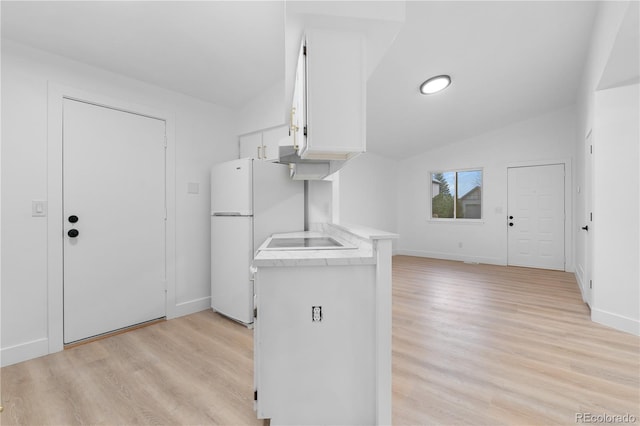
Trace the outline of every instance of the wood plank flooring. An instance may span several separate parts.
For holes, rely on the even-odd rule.
[[[518,425],[575,424],[577,412],[598,415],[633,415],[640,424],[640,338],[591,323],[572,274],[523,268],[477,265],[396,255],[393,264],[393,423],[400,425],[503,424]],[[2,425],[143,424],[258,425],[253,408],[252,331],[210,312],[205,311],[79,346],[62,352],[0,369],[4,410],[0,417]]]

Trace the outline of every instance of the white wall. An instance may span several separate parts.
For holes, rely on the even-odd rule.
[[[639,199],[640,176],[639,172],[640,110],[640,86],[636,84],[596,92],[593,136],[596,143],[594,150],[594,225],[592,229],[594,246],[592,320],[629,332],[640,335],[640,251],[638,245],[640,238],[638,217],[640,217]]]
[[[616,135],[621,139],[607,140],[614,134],[606,130],[598,136],[594,133],[592,137],[595,148],[594,159],[597,163],[592,178],[595,189],[600,188],[600,193],[594,193],[592,209],[594,214],[593,232],[594,242],[592,267],[593,283],[592,319],[615,328],[639,334],[637,310],[630,309],[628,303],[633,302],[638,306],[638,278],[633,284],[626,281],[628,287],[618,288],[614,283],[613,272],[608,267],[614,259],[623,259],[634,253],[627,244],[602,245],[604,241],[597,237],[609,211],[609,220],[620,221],[607,208],[605,187],[619,169],[631,174],[640,164],[637,152],[638,138],[635,139],[635,158],[627,146],[625,134]],[[631,13],[637,13],[637,2],[620,1],[616,2],[600,2],[596,16],[588,55],[578,95],[577,109],[578,115],[575,149],[576,163],[576,187],[586,188],[586,162],[591,160],[584,157],[587,150],[585,137],[597,125],[596,92],[607,68],[625,18]],[[581,232],[576,235],[576,271],[588,270],[585,234]],[[628,278],[637,277],[639,260],[636,255],[635,261],[617,264],[619,269],[616,273]],[[585,223],[589,210],[582,191],[577,197],[575,219],[577,223]],[[610,237],[624,242],[634,237],[638,245],[638,237],[625,232]],[[577,277],[584,293],[588,284],[578,272]],[[631,213],[637,200],[630,192]],[[636,66],[632,61],[637,54],[629,57],[629,68]],[[637,223],[639,219],[637,213],[631,223]],[[619,168],[617,164],[624,164],[627,170]],[[626,75],[625,81],[629,76],[621,71],[620,75]],[[612,82],[608,80],[608,87],[612,87]],[[603,95],[603,101],[609,95]],[[616,66],[624,65],[617,62]]]
[[[237,157],[236,127],[233,113],[227,109],[119,75],[40,51],[2,39],[2,270],[1,341],[3,364],[41,355],[47,338],[47,219],[31,216],[31,200],[47,200],[47,81],[164,111],[171,111],[175,114],[176,226],[176,256],[175,313],[179,315],[203,309],[209,305],[210,288],[209,279],[209,167],[214,163]],[[187,182],[200,183],[200,194],[187,194]]]
[[[488,133],[432,150],[400,162],[398,169],[398,201],[399,205],[398,228],[400,235],[398,252],[402,254],[505,265],[507,261],[507,167],[535,162],[543,163],[570,160],[573,154],[575,135],[575,112],[573,107],[568,107]],[[430,171],[471,168],[483,168],[483,223],[430,221],[428,216],[430,176]],[[566,270],[573,270],[571,226],[567,226],[565,238]],[[570,218],[572,203],[572,191],[566,191],[565,207]],[[571,173],[568,169],[566,178],[570,183]]]
[[[398,210],[397,187],[398,161],[374,153],[366,152],[347,162],[345,166],[340,170],[339,185],[339,222],[343,224],[351,224],[369,227],[390,232],[397,232],[397,214]]]
[[[590,46],[579,89],[577,105],[577,129],[575,153],[575,192],[577,193],[575,215],[576,224],[586,224],[589,213],[585,199],[587,184],[585,175],[586,161],[592,161],[584,156],[587,151],[586,138],[593,126],[595,102],[595,92],[606,66],[615,42],[619,29],[630,3],[623,1],[617,2],[601,2],[598,6],[591,39]],[[576,276],[584,296],[588,290],[588,282],[586,282],[587,269],[586,236],[585,232],[578,232],[575,239],[576,249]],[[577,188],[582,188],[579,194]]]
[[[286,112],[284,97],[284,80],[283,80],[266,89],[237,110],[237,134],[240,135],[255,132],[261,130],[279,126],[288,123],[288,119]]]

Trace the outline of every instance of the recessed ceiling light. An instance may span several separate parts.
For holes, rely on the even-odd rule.
[[[450,76],[446,75],[440,75],[431,78],[427,80],[420,85],[420,92],[423,94],[433,94],[443,90],[451,84],[451,80]]]

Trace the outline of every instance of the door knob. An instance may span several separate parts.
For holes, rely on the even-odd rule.
[[[70,229],[67,233],[67,234],[70,238],[74,238],[78,237],[79,233],[79,231],[75,229]]]
[[[513,216],[509,216],[509,218],[510,220],[514,218]]]
[[[68,217],[68,221],[71,223],[75,223],[78,222],[79,218],[75,215],[72,215]]]
[[[513,222],[509,222],[509,226],[512,226],[510,227],[514,226],[514,223]]]
[[[588,229],[588,225],[584,226],[580,229],[587,231],[588,231],[589,227]]]

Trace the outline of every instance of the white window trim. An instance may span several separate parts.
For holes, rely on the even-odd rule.
[[[457,168],[433,170],[428,172],[429,185],[428,214],[426,220],[431,223],[448,224],[476,225],[485,223],[484,208],[484,167],[472,167],[470,168]],[[451,173],[466,172],[469,171],[481,171],[482,183],[480,196],[481,212],[481,217],[478,219],[452,218],[433,218],[432,204],[433,194],[432,175],[436,173]],[[454,215],[456,205],[454,200]],[[457,193],[453,199],[457,199]]]

